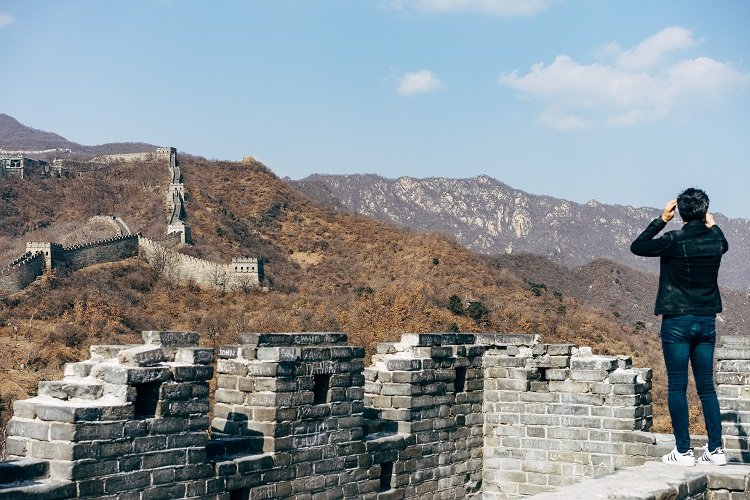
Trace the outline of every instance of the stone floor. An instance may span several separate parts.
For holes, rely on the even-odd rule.
[[[729,500],[750,499],[750,465],[731,463],[722,467],[703,465],[692,467],[675,466],[655,461],[639,466],[621,470],[607,476],[582,481],[577,484],[560,488],[553,492],[534,495],[533,500],[615,499],[620,500],[674,500],[691,499]]]

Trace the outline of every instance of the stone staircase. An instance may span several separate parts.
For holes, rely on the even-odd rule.
[[[0,463],[0,499],[5,500],[17,499],[50,500],[68,498],[75,495],[76,491],[75,484],[69,481],[55,480],[49,479],[49,462],[44,460],[21,458],[12,458]]]

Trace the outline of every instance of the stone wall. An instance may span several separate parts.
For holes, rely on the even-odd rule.
[[[127,235],[64,248],[62,254],[62,260],[61,264],[72,270],[77,270],[95,264],[110,262],[114,262],[138,255],[138,235]],[[58,265],[53,262],[53,266]]]
[[[260,286],[260,277],[263,276],[262,263],[258,263],[258,269],[255,273],[245,272],[235,272],[233,264],[218,263],[198,258],[181,253],[166,247],[158,242],[140,235],[139,241],[140,255],[154,267],[168,278],[177,281],[186,281],[191,280],[200,285],[222,290],[231,290],[241,288]]]
[[[26,253],[5,267],[0,269],[0,292],[13,293],[20,291],[32,282],[44,272],[44,264],[45,260],[43,254],[39,253],[34,254]]]
[[[747,434],[750,430],[750,336],[732,335],[726,335],[721,338],[722,346],[715,352],[717,393],[722,414],[722,432],[724,439],[724,446],[728,454],[738,459],[744,463],[750,464],[750,438]]]
[[[392,472],[392,486],[406,498],[419,498],[429,494],[436,498],[461,498],[475,496],[481,492],[482,479],[483,417],[482,413],[483,387],[482,358],[487,347],[472,345],[477,337],[467,334],[404,334],[400,342],[379,344],[371,366],[365,370],[365,413],[375,432],[394,432],[404,437],[404,448],[392,451],[389,456]]]
[[[136,153],[126,153],[102,155],[92,158],[91,162],[113,163],[120,162],[151,161],[158,155],[154,152],[138,152]]]
[[[0,498],[43,498],[192,498],[207,494],[215,475],[214,467],[207,461],[209,380],[213,374],[213,350],[197,347],[198,335],[190,332],[144,332],[145,346],[91,346],[91,360],[67,365],[63,381],[39,382],[39,396],[14,403],[14,415],[8,425],[7,454],[24,458],[10,463],[17,468],[16,477],[23,477],[22,471],[32,469],[30,485],[0,489]]]
[[[584,346],[543,344],[535,335],[469,334],[404,334],[399,342],[379,344],[370,367],[364,368],[364,348],[348,345],[342,333],[239,334],[239,344],[219,347],[213,420],[209,421],[209,381],[213,375],[214,350],[199,347],[197,334],[190,332],[143,332],[143,346],[92,346],[89,361],[67,364],[63,381],[40,382],[37,397],[15,403],[6,445],[10,460],[0,464],[0,498],[200,498],[204,499],[309,498],[415,499],[420,498],[510,498],[547,491],[545,498],[574,498],[576,490],[611,494],[620,499],[625,485],[636,480],[627,471],[670,450],[673,444],[650,433],[649,370],[632,368],[628,357],[597,356]],[[629,498],[713,499],[745,497],[750,468],[724,467],[691,475],[651,461]],[[750,356],[746,337],[727,337],[717,353],[722,412],[728,432],[724,442],[730,461],[743,461],[747,449],[744,400],[750,392],[745,376]],[[594,486],[577,481],[619,469],[624,471],[598,479]]]
[[[651,369],[632,369],[630,357],[594,356],[590,349],[567,344],[557,345],[541,344],[535,335],[509,337],[508,347],[492,350],[485,355],[485,450],[484,477],[486,498],[504,498],[521,494],[527,495],[547,491],[561,485],[575,483],[582,478],[608,474],[619,468],[641,464],[661,454],[653,435],[647,432],[651,428],[652,414],[650,394]]]

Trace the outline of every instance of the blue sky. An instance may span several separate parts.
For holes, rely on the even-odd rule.
[[[35,128],[52,131],[81,144],[127,141],[146,141],[215,159],[236,160],[251,154],[281,176],[300,178],[313,173],[375,173],[388,177],[469,177],[486,174],[524,191],[572,200],[660,207],[686,186],[703,187],[712,198],[712,210],[733,217],[750,217],[750,2],[739,0],[253,0],[242,1],[156,0],[0,0],[0,110]]]

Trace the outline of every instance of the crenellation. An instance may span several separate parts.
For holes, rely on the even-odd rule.
[[[43,274],[45,267],[45,258],[43,254],[39,252],[35,253],[28,252],[18,258],[5,267],[0,270],[0,289],[10,293],[18,292],[27,286],[37,278]]]
[[[347,345],[345,335],[337,333],[240,333],[237,344],[212,349],[200,346],[197,332],[146,331],[140,345],[91,346],[89,360],[67,364],[63,380],[40,382],[37,397],[15,402],[5,447],[10,457],[23,463],[22,482],[9,484],[1,474],[8,466],[0,463],[0,498],[34,493],[56,498],[355,498],[359,499],[476,498],[512,498],[537,494],[541,498],[571,498],[570,488],[589,489],[587,478],[596,478],[596,491],[611,491],[633,469],[668,466],[654,461],[673,446],[669,439],[649,432],[651,422],[650,369],[633,368],[628,356],[597,356],[584,346],[545,344],[535,335],[404,334],[399,341],[379,345],[369,367],[364,367],[364,348]],[[746,338],[727,336],[717,351],[719,394],[725,433],[724,447],[732,461],[747,461],[747,427],[750,423],[750,387],[736,376],[747,370]],[[670,491],[674,498],[721,498],[725,491],[749,496],[750,467],[671,476],[668,484],[659,476],[638,486],[631,498],[651,499],[654,491]],[[209,382],[217,372],[213,408],[209,402]]]

